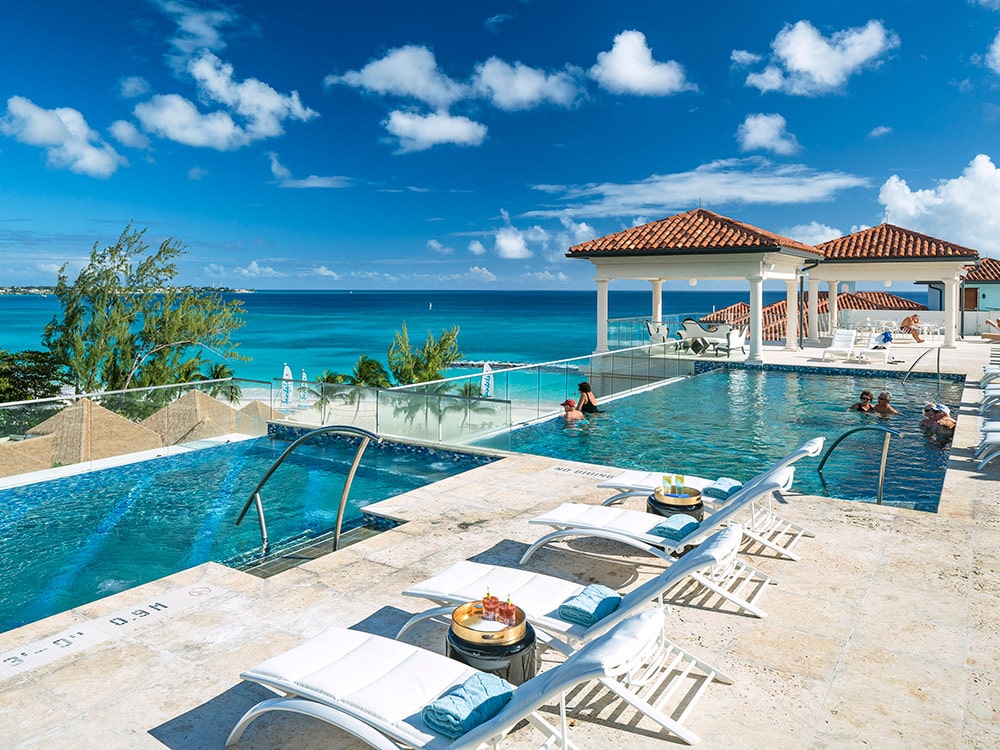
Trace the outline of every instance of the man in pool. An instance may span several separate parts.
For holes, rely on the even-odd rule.
[[[572,399],[566,399],[561,405],[564,409],[564,418],[568,421],[572,421],[583,418],[584,414],[576,408],[576,402]]]
[[[876,404],[873,408],[873,411],[883,417],[887,417],[891,415],[900,413],[890,404],[891,399],[891,395],[889,392],[883,391],[878,396]]]

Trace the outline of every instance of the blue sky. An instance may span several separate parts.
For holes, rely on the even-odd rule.
[[[121,0],[90,4],[59,1],[8,6],[0,37],[0,284],[54,284],[59,265],[81,266],[95,242],[107,246],[133,219],[154,243],[174,236],[190,250],[181,263],[181,282],[267,289],[590,289],[594,275],[590,263],[563,257],[571,244],[700,206],[812,244],[886,221],[1000,256],[1000,0],[877,2],[540,2],[242,2],[238,4]]]

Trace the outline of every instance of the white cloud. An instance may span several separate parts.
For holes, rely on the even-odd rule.
[[[523,215],[537,217],[560,217],[620,218],[640,215],[663,216],[702,203],[711,206],[754,204],[796,204],[831,200],[842,190],[869,186],[869,179],[838,171],[822,172],[800,164],[777,165],[761,157],[750,157],[745,159],[732,159],[710,162],[690,171],[664,175],[655,174],[639,182],[627,183],[594,183],[582,185],[535,185],[536,189],[557,195],[565,203],[565,207],[532,211]]]
[[[212,148],[223,151],[236,149],[258,140],[283,134],[283,122],[288,119],[307,121],[317,116],[316,112],[302,105],[297,92],[282,95],[266,84],[253,78],[238,82],[233,79],[233,68],[207,51],[189,62],[188,71],[195,79],[201,98],[224,105],[241,119],[239,124],[227,110],[202,114],[192,102],[176,94],[158,95],[135,106],[134,113],[145,131],[186,145]]]
[[[196,166],[194,166],[188,170],[188,179],[192,181],[199,181],[205,177],[208,173],[206,169]]]
[[[61,268],[61,264],[51,263],[39,263],[34,267],[43,273],[57,278]]]
[[[277,153],[272,151],[267,153],[270,163],[271,172],[277,180],[280,188],[299,189],[328,189],[348,187],[351,183],[349,178],[337,176],[330,176],[324,177],[313,175],[300,179],[294,178],[290,170],[281,163]]]
[[[562,272],[552,273],[551,271],[545,270],[546,271],[524,273],[520,277],[525,280],[547,282],[566,283],[570,281],[569,277]]]
[[[843,87],[849,77],[867,65],[877,64],[882,55],[900,45],[899,37],[893,32],[886,30],[881,21],[870,21],[863,27],[850,28],[836,32],[827,39],[807,21],[800,21],[792,25],[786,25],[772,41],[773,63],[758,73],[750,73],[746,79],[746,85],[758,88],[761,92],[778,91],[798,95],[813,96],[835,91]]]
[[[570,72],[546,73],[518,62],[511,65],[495,57],[491,58],[477,65],[473,77],[473,85],[476,91],[500,109],[509,111],[526,109],[544,102],[549,102],[566,107],[570,107],[582,92]]]
[[[398,281],[398,277],[385,273],[370,271],[355,271],[350,274],[351,278],[356,278],[371,281],[394,283]]]
[[[339,279],[341,276],[324,265],[320,265],[312,268],[310,273],[320,276],[329,278],[335,280]]]
[[[169,41],[173,51],[170,57],[171,63],[178,71],[183,70],[188,59],[194,54],[203,50],[223,50],[226,46],[226,42],[219,31],[220,27],[236,23],[236,17],[228,10],[205,10],[192,7],[183,2],[171,0],[159,0],[160,8],[178,23],[178,31]]]
[[[868,133],[868,137],[873,138],[880,138],[891,133],[893,129],[887,126],[877,126]]]
[[[106,178],[113,174],[119,166],[127,165],[127,160],[101,139],[88,125],[80,111],[70,108],[43,109],[24,97],[14,96],[7,100],[7,112],[0,120],[0,132],[25,144],[45,148],[47,165],[56,169],[67,169],[75,173],[100,178]]]
[[[732,50],[730,57],[731,62],[736,66],[745,67],[757,63],[762,59],[760,55],[744,50]]]
[[[988,155],[978,154],[958,177],[939,181],[935,188],[912,190],[905,180],[894,174],[881,186],[878,199],[886,208],[888,222],[995,255],[1000,253],[1000,172]]]
[[[495,248],[499,257],[505,259],[523,259],[532,257],[533,253],[528,247],[524,234],[520,231],[512,227],[505,227],[497,232],[495,236]]]
[[[279,180],[288,180],[292,178],[292,174],[290,170],[281,163],[276,152],[272,151],[268,153],[271,170],[274,177]]]
[[[432,239],[427,242],[427,247],[434,252],[443,255],[453,254],[453,248],[444,245],[439,241],[435,239]]]
[[[387,131],[399,140],[401,153],[426,150],[434,146],[448,143],[463,146],[479,146],[487,134],[487,127],[462,116],[453,116],[443,112],[425,115],[409,112],[393,111],[383,123]]]
[[[659,62],[654,60],[644,34],[636,30],[627,30],[615,36],[612,50],[597,54],[597,62],[589,71],[590,76],[604,88],[612,92],[642,95],[669,95],[688,90],[698,89],[687,81],[683,67],[675,61]]]
[[[1000,75],[1000,32],[998,32],[991,45],[985,57],[985,61],[990,70]]]
[[[145,95],[149,93],[150,89],[148,82],[144,78],[137,76],[132,76],[121,79],[119,86],[120,95],[125,98],[133,98]]]
[[[486,249],[482,242],[478,240],[472,240],[468,246],[468,250],[474,255],[483,255],[486,253]]]
[[[992,10],[1000,10],[1000,0],[973,0],[975,3]]]
[[[469,268],[467,275],[471,278],[489,282],[494,282],[498,281],[497,277],[490,271],[487,268],[479,266],[473,266]]]
[[[210,276],[215,277],[225,276],[225,268],[220,265],[215,263],[211,263],[204,268],[205,273]]]
[[[131,122],[120,120],[113,123],[109,128],[109,132],[118,142],[124,146],[141,149],[150,149],[150,140],[136,128]]]
[[[341,75],[327,75],[323,85],[343,84],[383,95],[387,94],[415,99],[437,108],[445,108],[465,97],[468,91],[466,86],[453,80],[439,70],[434,54],[425,47],[411,45],[391,50],[381,59],[372,61],[358,71],[350,71]]]
[[[235,273],[248,278],[275,278],[286,276],[272,267],[261,265],[258,261],[254,260],[249,263],[246,267],[237,267],[234,269]]]
[[[797,225],[787,229],[783,229],[778,232],[780,234],[810,245],[815,245],[844,236],[844,233],[839,229],[814,221],[807,224]]]
[[[753,114],[747,116],[744,121],[738,128],[737,137],[741,150],[745,151],[754,150],[768,150],[780,155],[790,155],[799,151],[800,147],[795,136],[787,132],[785,118],[778,114]]]

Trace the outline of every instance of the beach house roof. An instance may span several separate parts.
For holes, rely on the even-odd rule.
[[[965,277],[966,283],[1000,283],[1000,261],[990,257],[982,257],[979,266],[968,271]]]
[[[872,261],[953,260],[957,259],[975,262],[979,255],[976,250],[887,223],[863,230],[817,245],[817,249],[822,253],[825,263]]]
[[[814,247],[790,238],[699,208],[645,224],[572,246],[567,253],[567,257],[590,257],[604,255],[694,255],[790,250],[800,254],[815,256],[820,254]]]

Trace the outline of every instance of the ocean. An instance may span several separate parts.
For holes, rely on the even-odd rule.
[[[232,334],[247,362],[229,362],[238,377],[257,380],[280,378],[286,362],[297,379],[304,369],[311,380],[324,371],[349,372],[360,355],[367,354],[386,364],[386,354],[395,332],[406,323],[411,344],[419,346],[431,331],[435,336],[455,325],[459,326],[458,346],[465,360],[503,362],[538,362],[588,355],[596,345],[596,290],[578,291],[270,291],[229,295],[245,302],[245,325]],[[57,298],[50,295],[0,295],[0,320],[5,321],[0,336],[0,350],[40,349],[43,328],[59,310]],[[748,290],[683,290],[663,292],[663,315],[705,314],[748,299]],[[651,305],[649,291],[609,291],[609,318],[649,317]],[[783,298],[784,291],[764,292],[765,305]],[[905,296],[926,303],[925,293]]]

